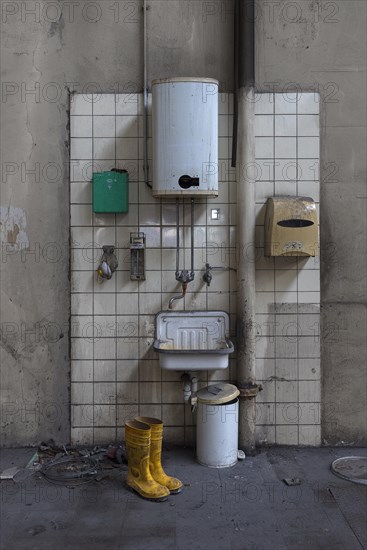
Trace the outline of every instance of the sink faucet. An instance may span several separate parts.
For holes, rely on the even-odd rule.
[[[188,284],[187,282],[183,282],[182,285],[182,294],[180,295],[172,296],[169,301],[169,309],[172,309],[173,307],[173,302],[176,300],[182,299],[185,297]]]
[[[212,280],[212,270],[220,270],[227,271],[225,270],[233,271],[237,271],[236,269],[228,266],[220,266],[216,267],[212,266],[208,263],[206,263],[205,266],[206,270],[203,276],[203,281],[206,282],[207,286],[210,286],[210,284]]]

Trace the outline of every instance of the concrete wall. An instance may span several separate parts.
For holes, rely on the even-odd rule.
[[[2,33],[1,64],[3,81],[1,111],[1,148],[3,175],[1,185],[2,260],[1,265],[1,368],[2,445],[33,445],[52,436],[58,442],[68,442],[70,435],[69,405],[70,397],[70,360],[68,332],[70,311],[69,250],[69,179],[68,175],[69,137],[68,121],[69,91],[137,92],[142,89],[142,2],[89,2],[84,0],[73,3],[29,0],[25,2],[2,2]],[[194,1],[169,1],[152,1],[149,16],[149,79],[167,76],[209,76],[221,80],[223,89],[232,88],[232,14],[224,15],[227,8],[231,11],[232,1],[218,3],[224,17],[209,17],[205,3]]]
[[[289,2],[284,0],[271,3],[261,0],[258,4],[256,45],[258,86],[266,88],[274,82],[277,89],[287,89],[295,86],[320,92],[322,98],[321,169],[320,206],[321,214],[321,288],[322,320],[321,357],[323,414],[322,418],[323,440],[329,444],[361,444],[367,442],[366,407],[366,209],[367,203],[366,192],[366,6],[363,2],[350,0],[328,2],[313,1]]]
[[[30,0],[26,2],[2,2],[2,36],[1,63],[3,84],[1,110],[2,179],[1,184],[2,225],[1,298],[2,323],[1,360],[2,445],[32,445],[50,437],[63,443],[69,439],[69,373],[70,365],[68,336],[70,283],[69,274],[68,90],[116,92],[139,91],[142,84],[141,3],[137,2],[51,2]],[[326,443],[362,443],[366,433],[366,376],[365,372],[366,342],[365,334],[366,312],[365,281],[366,267],[365,82],[366,5],[361,1],[348,0],[323,3],[317,0],[295,2],[258,0],[256,52],[257,58],[257,79],[260,89],[269,89],[269,82],[277,82],[276,92],[288,83],[297,83],[307,90],[317,89],[323,97],[321,109],[324,119],[322,138],[321,230],[322,248],[321,264],[323,315],[322,359],[324,412],[323,433]],[[222,91],[232,91],[232,0],[208,1],[151,1],[149,32],[149,77],[204,75],[220,79]]]

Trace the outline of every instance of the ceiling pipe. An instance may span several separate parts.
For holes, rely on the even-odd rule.
[[[255,368],[256,363],[255,272],[255,184],[254,176],[255,158],[255,139],[254,135],[255,117],[255,50],[254,46],[255,0],[236,0],[236,47],[236,71],[237,139],[235,155],[236,163],[237,197],[237,283],[238,300],[237,327],[237,385],[240,392],[239,423],[239,448],[244,449],[248,455],[255,453],[256,396],[260,388],[257,384]]]

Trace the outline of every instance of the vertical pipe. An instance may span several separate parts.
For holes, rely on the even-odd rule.
[[[256,358],[255,309],[255,189],[254,173],[255,159],[255,145],[254,134],[255,118],[254,83],[255,79],[254,46],[254,0],[237,0],[237,6],[239,17],[238,56],[238,124],[236,178],[237,182],[237,289],[238,293],[237,338],[237,381],[240,392],[239,425],[239,446],[251,455],[255,449],[255,434],[256,390],[256,381],[255,362]]]
[[[176,202],[176,277],[177,277],[179,270],[179,240],[180,242],[179,235],[179,200],[177,197]]]
[[[233,120],[232,139],[231,166],[236,168],[237,156],[237,146],[238,124],[238,94],[239,64],[238,60],[239,42],[239,4],[238,0],[235,0],[234,13],[234,80],[234,113]]]
[[[250,387],[256,384],[255,363],[256,358],[255,309],[255,184],[252,178],[253,172],[250,165],[254,166],[255,154],[253,131],[254,125],[254,88],[240,88],[239,99],[237,170],[237,253],[238,257],[237,276],[237,306],[238,310],[237,319],[237,372],[238,386],[241,392],[240,401],[239,434],[239,445],[248,453],[253,452],[255,447],[255,397],[250,397],[245,393]]]
[[[145,184],[150,188],[153,188],[149,180],[148,146],[148,93],[147,70],[147,12],[148,8],[145,0],[144,0],[143,9],[143,98],[144,102],[143,121],[144,144],[143,161],[143,167]]]
[[[194,272],[194,200],[192,197],[191,202],[191,271],[190,275],[192,276]]]

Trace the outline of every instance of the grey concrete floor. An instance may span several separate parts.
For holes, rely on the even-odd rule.
[[[248,458],[230,469],[212,469],[196,464],[193,449],[172,448],[164,451],[164,465],[167,472],[180,478],[185,484],[184,491],[162,503],[144,501],[125,487],[126,470],[113,470],[108,477],[73,489],[52,484],[42,477],[35,476],[21,483],[1,481],[1,550],[97,550],[101,549],[162,550],[166,549],[183,550],[207,549],[216,550],[281,550],[285,549],[326,550],[359,550],[367,547],[367,487],[349,482],[334,476],[330,471],[330,464],[337,457],[354,455],[366,456],[366,449],[346,448],[278,448],[262,449],[257,456]],[[33,455],[34,449],[10,449],[1,451],[0,470],[13,466],[24,466]],[[303,481],[300,486],[287,487],[282,478],[297,477]]]

